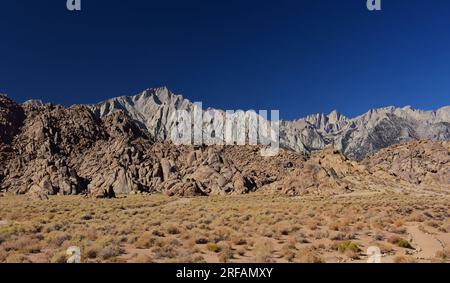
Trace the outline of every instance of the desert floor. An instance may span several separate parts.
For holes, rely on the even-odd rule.
[[[91,199],[80,196],[56,196],[47,201],[34,201],[22,196],[0,196],[0,262],[63,262],[67,260],[66,249],[71,246],[78,246],[81,250],[82,262],[281,262],[368,262],[367,249],[372,246],[378,247],[382,254],[381,262],[450,262],[450,198],[445,196],[413,195],[395,193],[346,195],[323,198],[315,197],[290,198],[281,196],[255,195],[177,199],[161,195],[140,195],[124,196],[117,199]]]

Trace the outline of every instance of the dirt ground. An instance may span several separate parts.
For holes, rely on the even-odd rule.
[[[92,199],[79,196],[56,196],[47,201],[34,201],[22,196],[0,196],[0,262],[65,262],[68,257],[66,250],[73,245],[81,248],[81,262],[125,262],[134,263],[167,262],[259,262],[302,262],[309,263],[332,262],[368,262],[368,247],[379,247],[382,262],[408,263],[413,262],[450,262],[450,197],[441,196],[395,193],[370,194],[326,197],[295,197],[255,195],[179,199],[160,195],[136,195],[110,199]]]

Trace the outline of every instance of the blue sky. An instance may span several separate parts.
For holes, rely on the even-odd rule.
[[[355,116],[375,107],[411,105],[416,108],[433,109],[450,104],[450,0],[382,0],[382,12],[369,12],[366,8],[366,0],[168,0],[161,1],[141,0],[82,0],[82,12],[70,12],[66,10],[66,0],[40,0],[32,1],[2,0],[0,4],[0,92],[5,92],[18,101],[36,98],[67,105],[78,103],[93,103],[116,96],[135,94],[149,87],[165,86],[193,101],[201,101],[207,106],[228,109],[279,109],[283,119],[291,119],[318,112],[329,112],[335,109],[348,116]]]

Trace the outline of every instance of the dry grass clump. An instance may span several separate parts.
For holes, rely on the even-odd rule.
[[[417,261],[417,260],[410,256],[405,255],[401,254],[403,255],[398,255],[394,257],[393,262],[396,263],[416,263]]]
[[[231,236],[231,240],[234,245],[240,246],[245,245],[247,244],[247,240],[246,240],[244,235],[240,234],[235,234]]]
[[[121,254],[121,250],[119,246],[113,245],[108,245],[99,251],[98,255],[101,259],[106,260],[113,258],[120,255]]]
[[[399,247],[409,249],[414,249],[410,243],[405,239],[395,235],[392,235],[388,240],[389,243],[397,245]]]
[[[270,263],[274,262],[273,257],[272,259],[273,251],[273,245],[271,241],[269,240],[260,240],[255,244],[254,248],[254,252],[255,256],[254,261],[257,263]]]
[[[435,262],[442,262],[442,263],[446,262],[450,260],[450,248],[447,248],[443,250],[437,252],[434,259]]]
[[[283,245],[280,251],[280,253],[283,257],[284,258],[290,262],[293,262],[297,252],[297,249],[293,243],[288,243]]]
[[[176,235],[181,233],[181,229],[179,228],[174,224],[169,224],[168,226],[167,224],[166,230],[168,234],[172,235]]]
[[[230,262],[231,258],[232,260],[234,256],[233,252],[232,247],[229,243],[222,243],[220,246],[220,252],[218,257],[220,262],[222,263],[226,263]]]
[[[345,254],[348,258],[353,259],[358,259],[361,251],[360,247],[355,243],[351,241],[343,241],[345,242],[340,242],[336,244],[336,249],[340,252],[338,253]]]
[[[157,241],[157,239],[152,233],[146,232],[140,236],[134,244],[135,247],[139,249],[148,249],[154,246]]]
[[[210,251],[215,253],[219,253],[221,251],[221,247],[218,245],[214,243],[210,243],[207,245],[207,249]]]
[[[5,260],[6,263],[31,263],[31,261],[25,256],[21,254],[12,253],[8,255]]]
[[[69,233],[58,231],[53,231],[47,234],[46,235],[44,239],[50,245],[55,247],[59,247],[63,245],[64,242],[71,239],[71,237]]]
[[[295,261],[301,263],[324,263],[324,260],[320,257],[318,253],[314,248],[310,247],[305,247],[298,251],[295,258]]]
[[[388,243],[380,242],[375,242],[370,244],[371,246],[375,246],[379,248],[382,254],[389,254],[394,252],[394,249],[392,245]]]

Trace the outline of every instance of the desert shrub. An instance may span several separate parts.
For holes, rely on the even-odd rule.
[[[177,256],[178,255],[176,249],[172,246],[167,244],[163,246],[154,248],[152,250],[156,258],[162,258],[175,259]]]
[[[151,235],[153,234],[147,233],[143,233],[137,240],[134,245],[135,245],[136,248],[141,249],[148,249],[152,247],[156,242],[156,238]]]
[[[434,228],[439,228],[440,224],[436,221],[432,220],[428,221],[427,220],[426,225],[427,225]]]
[[[67,257],[64,251],[60,251],[62,252],[59,252],[53,255],[50,260],[51,263],[65,263],[67,261]]]
[[[98,254],[100,258],[104,259],[102,260],[107,260],[117,256],[120,255],[121,252],[120,247],[119,247],[115,245],[109,245],[100,250],[99,254]]]
[[[347,239],[347,235],[341,232],[339,232],[335,233],[332,237],[331,235],[331,240],[338,241],[342,241]]]
[[[169,225],[166,229],[168,234],[174,235],[182,233],[181,232],[181,230],[179,228],[172,224],[173,225]]]
[[[83,256],[84,258],[93,259],[97,258],[99,251],[98,253],[98,248],[92,246],[90,247],[86,247],[88,248],[84,249]]]
[[[231,231],[229,229],[222,227],[218,227],[214,232],[213,237],[213,241],[216,242],[226,241],[230,240]]]
[[[7,257],[5,261],[7,263],[31,263],[31,261],[25,256],[21,254],[11,253],[7,256]]]
[[[240,256],[244,256],[246,252],[245,249],[241,248],[240,247],[237,251],[238,255]]]
[[[0,246],[0,263],[6,262],[5,261],[8,256],[8,252],[7,252],[3,249]]]
[[[243,245],[247,244],[247,242],[245,238],[241,235],[233,235],[231,238],[232,243],[236,245]]]
[[[290,262],[292,262],[296,255],[297,250],[295,247],[295,245],[289,244],[285,244],[281,249],[280,253],[281,251],[282,256]]]
[[[156,229],[151,232],[152,234],[153,235],[159,237],[165,237],[165,236],[164,232],[161,231],[157,229]]]
[[[405,239],[394,235],[395,236],[391,236],[388,240],[389,243],[397,245],[398,247],[410,249],[414,249],[410,243]]]
[[[53,231],[49,233],[45,236],[45,238],[46,242],[56,247],[60,247],[65,241],[70,240],[71,236],[68,233],[59,231]]]
[[[217,244],[213,243],[209,243],[207,246],[207,249],[212,252],[217,253],[219,253],[221,250],[221,246],[220,248]]]
[[[90,214],[84,214],[81,218],[81,220],[83,220],[87,221],[92,219],[94,217]]]
[[[233,252],[230,244],[221,244],[220,246],[219,261],[223,263],[228,263],[233,257]]]
[[[436,261],[441,262],[445,262],[449,260],[450,260],[450,248],[447,248],[447,249],[436,252],[436,253],[435,257]]]
[[[373,245],[377,246],[379,248],[380,248],[381,253],[386,254],[386,253],[390,253],[394,251],[393,247],[389,244],[384,243],[380,242],[375,243]]]
[[[296,255],[295,260],[300,263],[321,263],[325,262],[323,260],[312,247],[306,247],[301,249],[300,249]]]
[[[316,240],[327,238],[329,237],[329,233],[328,230],[319,230],[315,231],[313,235]]]
[[[342,242],[337,245],[337,249],[340,253],[344,253],[349,251],[354,253],[358,253],[361,251],[358,245],[355,243],[351,241],[345,241],[343,242]]]
[[[404,224],[405,223],[403,219],[398,219],[396,220],[395,220],[393,224],[394,224],[395,227],[402,227]]]
[[[256,243],[254,248],[255,256],[255,262],[258,263],[272,263],[273,261],[272,256],[273,246],[271,242],[267,240],[261,240]]]
[[[195,243],[198,244],[206,244],[208,243],[208,239],[204,237],[198,237],[195,239]]]
[[[379,232],[377,232],[373,235],[373,239],[376,241],[380,241],[384,240],[385,236],[384,234],[378,231]]]
[[[97,230],[93,227],[90,227],[86,230],[85,235],[88,240],[93,241],[97,240],[98,236],[97,234]]]
[[[407,219],[408,221],[413,222],[421,222],[425,221],[425,219],[424,215],[418,212],[413,212]]]
[[[416,263],[416,260],[412,257],[404,255],[398,255],[394,257],[393,262],[396,263]]]

